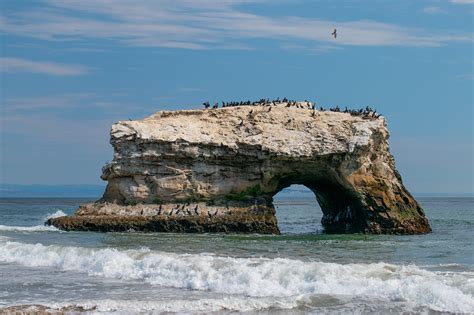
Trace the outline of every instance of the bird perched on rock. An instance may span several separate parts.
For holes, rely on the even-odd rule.
[[[334,29],[331,35],[336,39],[337,37],[337,31],[338,30]]]

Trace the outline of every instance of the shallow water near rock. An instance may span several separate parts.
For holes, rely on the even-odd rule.
[[[79,205],[91,201],[87,199],[0,199],[0,303],[0,307],[39,304],[53,309],[88,310],[93,313],[153,313],[172,312],[201,313],[242,311],[252,313],[376,313],[398,313],[402,311],[425,312],[474,312],[474,198],[418,198],[425,210],[433,229],[432,234],[411,236],[346,234],[322,234],[321,211],[313,197],[276,198],[277,214],[281,235],[199,234],[138,233],[132,231],[122,233],[63,232],[51,227],[43,227],[45,219],[54,215],[72,214]]]

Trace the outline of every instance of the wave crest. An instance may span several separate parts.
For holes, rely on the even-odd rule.
[[[44,221],[48,220],[48,219],[60,217],[66,216],[68,215],[61,210],[57,210],[57,211],[51,214],[49,214],[45,217]]]
[[[97,249],[77,247],[21,243],[0,240],[0,261],[34,267],[49,267],[72,271],[84,272],[90,275],[121,279],[142,280],[156,285],[197,290],[205,290],[219,293],[244,295],[254,298],[289,298],[295,301],[302,296],[327,295],[368,297],[385,301],[404,301],[439,311],[468,312],[474,309],[473,289],[471,284],[474,280],[472,275],[457,273],[437,273],[422,269],[414,265],[402,266],[384,263],[358,264],[343,264],[319,262],[307,262],[282,258],[237,258],[189,254],[178,254],[154,251],[145,248],[140,250]]]
[[[14,226],[0,225],[0,231],[6,231],[27,232],[33,232],[54,231],[60,231],[56,227],[50,226],[39,225],[35,226]]]

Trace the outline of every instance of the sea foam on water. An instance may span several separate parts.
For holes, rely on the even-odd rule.
[[[4,237],[0,241],[0,261],[4,263],[15,263],[30,267],[48,267],[65,271],[82,272],[92,276],[129,280],[141,280],[153,285],[194,290],[203,290],[217,293],[234,294],[236,298],[244,296],[253,300],[256,309],[269,307],[280,301],[282,308],[293,307],[298,303],[310,303],[312,297],[326,295],[337,297],[357,297],[363,299],[390,302],[402,302],[439,311],[470,312],[474,310],[473,286],[474,274],[463,272],[452,272],[448,273],[428,271],[415,265],[398,265],[385,263],[353,264],[343,264],[313,261],[304,261],[282,258],[241,258],[223,257],[205,254],[180,254],[156,251],[145,248],[137,250],[120,250],[112,248],[100,249],[66,246],[31,244],[11,241]],[[120,309],[125,305],[115,305]],[[109,301],[105,304],[117,304]]]

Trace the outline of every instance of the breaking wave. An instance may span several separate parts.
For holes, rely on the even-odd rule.
[[[27,232],[33,232],[54,231],[60,231],[56,227],[50,226],[39,225],[35,226],[16,226],[0,225],[0,231],[6,231]]]
[[[51,214],[49,214],[45,217],[45,221],[49,219],[54,218],[65,216],[67,216],[67,214],[60,210],[57,210],[57,211]]]
[[[47,305],[51,308],[59,310],[66,308],[73,310],[89,310],[101,312],[115,312],[140,313],[146,313],[151,312],[156,313],[169,312],[178,313],[183,312],[187,313],[191,311],[204,313],[222,311],[220,310],[246,312],[258,310],[263,310],[271,308],[286,309],[296,308],[298,305],[294,298],[277,298],[273,297],[259,298],[230,296],[221,298],[208,298],[192,300],[174,299],[168,299],[164,301],[113,300],[109,299],[79,302],[74,304],[60,303]]]
[[[463,312],[471,312],[474,308],[474,273],[446,273],[429,271],[414,265],[397,265],[384,263],[358,264],[343,264],[319,262],[315,261],[309,262],[280,258],[239,258],[223,257],[201,254],[181,254],[153,251],[146,248],[137,250],[97,249],[77,247],[21,243],[0,239],[0,262],[13,263],[31,267],[49,267],[69,271],[84,272],[91,276],[98,276],[119,279],[145,281],[154,285],[237,295],[229,298],[228,304],[237,303],[234,309],[258,309],[271,307],[292,308],[299,302],[323,295],[354,297],[385,302],[401,302],[438,311]],[[125,307],[110,301],[101,303],[105,309]],[[239,295],[249,297],[248,306],[237,305]],[[209,301],[212,310],[221,306]],[[181,303],[203,303],[189,300]],[[156,307],[150,304],[150,308]]]
[[[18,226],[0,225],[0,231],[4,231],[27,232],[33,232],[54,231],[60,231],[59,229],[53,226],[38,225],[34,226]],[[55,218],[60,217],[68,215],[67,214],[60,210],[57,211],[44,217],[43,221],[45,221],[51,218]]]

